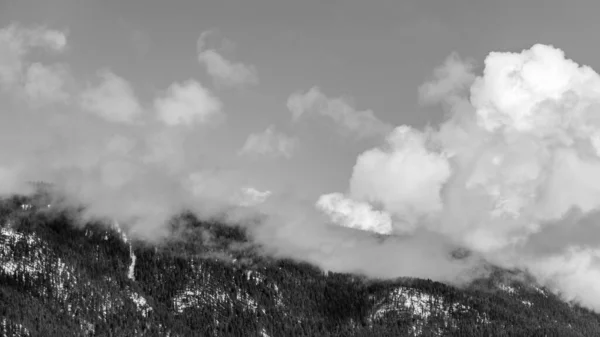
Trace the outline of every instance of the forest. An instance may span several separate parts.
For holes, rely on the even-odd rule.
[[[600,336],[600,316],[576,305],[564,302],[554,295],[537,287],[531,279],[511,277],[513,271],[495,270],[487,277],[462,288],[422,279],[373,280],[362,276],[327,272],[303,262],[265,256],[241,228],[217,222],[200,221],[192,214],[185,212],[172,220],[170,230],[172,235],[157,244],[129,239],[119,230],[101,221],[82,221],[78,214],[81,210],[69,208],[49,208],[40,197],[14,196],[0,200],[0,336],[11,336],[312,336],[559,336]],[[128,273],[135,255],[133,275]]]

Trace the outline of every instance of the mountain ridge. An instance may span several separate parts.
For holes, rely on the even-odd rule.
[[[363,276],[323,271],[307,263],[266,257],[257,252],[241,228],[215,222],[200,221],[190,213],[184,214],[171,223],[171,236],[159,243],[151,243],[130,238],[118,225],[107,225],[100,222],[81,222],[73,211],[52,207],[41,200],[19,196],[0,200],[0,336],[355,336],[596,336],[600,334],[600,316],[586,309],[562,301],[547,290],[501,269],[493,270],[489,277],[476,280],[467,286],[460,288],[429,280],[402,278],[391,280],[373,280]]]

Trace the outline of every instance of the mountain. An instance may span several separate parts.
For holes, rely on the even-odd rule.
[[[489,276],[461,289],[440,283],[422,279],[372,280],[360,276],[326,272],[305,263],[264,257],[248,239],[243,229],[214,222],[202,222],[190,214],[183,214],[172,221],[170,238],[155,244],[131,240],[119,226],[96,222],[80,223],[76,211],[56,208],[37,198],[17,196],[0,200],[0,336],[318,336],[600,336],[600,315],[566,302],[524,277],[517,277],[510,271],[496,270]]]

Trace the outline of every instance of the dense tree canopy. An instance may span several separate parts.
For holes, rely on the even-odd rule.
[[[36,199],[17,196],[0,202],[0,304],[0,335],[59,336],[184,336],[534,336],[600,336],[600,316],[589,311],[563,302],[526,281],[506,277],[508,271],[497,270],[488,278],[477,281],[467,288],[459,289],[440,283],[421,279],[371,280],[359,276],[324,272],[308,264],[290,260],[277,260],[262,256],[240,228],[200,221],[190,214],[184,214],[172,222],[172,236],[163,242],[152,244],[127,240],[115,229],[99,222],[80,223],[76,211],[49,209]],[[133,277],[128,277],[132,254],[136,256]],[[499,282],[510,288],[510,292],[498,289]]]

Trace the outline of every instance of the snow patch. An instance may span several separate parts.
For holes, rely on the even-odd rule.
[[[134,303],[135,303],[137,308],[141,313],[143,317],[147,317],[149,312],[153,310],[151,306],[149,306],[145,298],[135,292],[130,292],[130,297]]]
[[[10,337],[11,336],[18,337],[24,337],[31,336],[29,330],[20,324],[17,324],[10,321],[5,317],[2,317],[2,320],[0,324],[0,336],[6,337],[10,336],[8,335],[9,329],[11,333]],[[10,329],[9,328],[10,325]]]
[[[508,292],[506,293],[512,294],[516,293],[516,291],[514,287],[500,283],[499,285],[498,283],[498,288],[503,291]]]
[[[218,288],[215,288],[210,291],[205,290],[202,286],[191,286],[191,285],[174,297],[173,302],[176,311],[180,313],[184,312],[186,309],[196,307],[202,304],[217,305],[221,304],[222,305],[233,306],[233,302],[241,303],[250,311],[255,312],[258,308],[257,302],[248,294],[238,289],[236,290],[234,297]]]
[[[131,262],[129,266],[128,273],[128,278],[131,280],[135,281],[134,270],[135,269],[136,257],[134,253],[131,245],[129,246],[130,250],[130,256]]]
[[[548,297],[548,293],[545,289],[540,287],[534,286],[534,289],[539,293],[546,297]]]
[[[473,308],[458,302],[447,302],[443,296],[436,296],[422,292],[417,289],[399,286],[390,291],[387,296],[375,303],[375,308],[377,308],[371,316],[370,321],[381,319],[389,313],[395,317],[402,313],[409,313],[413,318],[418,318],[411,327],[413,335],[420,335],[427,320],[434,316],[442,316],[445,326],[440,328],[457,327],[458,321],[452,317],[457,313],[466,313],[473,312]],[[477,319],[479,323],[484,324],[489,323],[489,318],[485,315],[482,316],[478,315]],[[444,331],[440,330],[438,335],[442,335]]]
[[[2,227],[0,230],[0,270],[6,274],[13,275],[16,273],[27,274],[37,280],[37,274],[43,271],[42,270],[40,260],[44,260],[45,256],[41,251],[37,250],[32,251],[24,263],[19,262],[12,248],[16,246],[18,242],[25,242],[27,246],[32,247],[39,243],[39,239],[34,235],[21,233],[17,232],[11,228]]]

